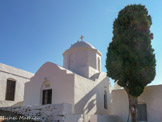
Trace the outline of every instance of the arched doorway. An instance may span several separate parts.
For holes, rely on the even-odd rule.
[[[42,84],[42,88],[41,90],[42,96],[41,94],[42,98],[42,105],[48,104],[52,104],[52,90],[50,82],[47,80],[43,82],[45,83]]]

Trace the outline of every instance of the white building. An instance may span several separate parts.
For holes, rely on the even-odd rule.
[[[27,72],[23,70],[22,70],[9,66],[0,63],[0,107],[11,106],[17,106],[22,105],[22,101],[24,100],[24,87],[25,83],[30,81],[30,78],[35,74]]]
[[[111,87],[108,78],[104,72],[101,72],[101,53],[91,45],[83,41],[79,41],[74,44],[67,50],[63,53],[64,61],[63,67],[62,67],[50,62],[45,63],[36,73],[31,79],[31,81],[25,84],[24,105],[35,105],[54,104],[58,104],[65,103],[72,104],[72,114],[83,114],[85,119],[88,121],[90,116],[88,115],[99,114],[109,114],[110,110],[111,96]]]
[[[144,90],[144,91],[141,96],[138,97],[138,118],[139,122],[162,122],[162,94],[162,85],[155,85],[153,86],[147,86]],[[126,122],[128,118],[128,106],[129,102],[128,101],[128,97],[126,93],[123,89],[117,89],[112,91],[112,107],[111,114],[119,116],[123,122]]]

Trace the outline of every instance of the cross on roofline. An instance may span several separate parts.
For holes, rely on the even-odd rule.
[[[82,42],[84,37],[82,34],[80,38],[81,40]]]

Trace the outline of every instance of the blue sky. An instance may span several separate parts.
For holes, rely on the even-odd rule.
[[[109,44],[112,40],[112,30],[113,22],[117,16],[119,11],[129,4],[141,4],[145,5],[149,12],[152,17],[153,24],[152,25],[151,30],[154,34],[154,38],[152,42],[153,47],[155,50],[157,64],[156,71],[157,73],[155,79],[151,84],[162,84],[162,40],[162,13],[161,15],[162,7],[162,0],[96,0],[0,0],[0,62],[9,65],[22,69],[35,73],[44,62],[50,61],[62,66],[63,62],[63,58],[62,55],[64,51],[70,47],[70,45],[74,43],[79,40],[81,35],[84,35],[84,40],[90,43],[97,49],[102,53],[102,71],[106,72],[105,65],[105,60],[106,56],[107,48]]]

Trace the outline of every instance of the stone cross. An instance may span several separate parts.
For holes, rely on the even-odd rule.
[[[82,42],[84,37],[82,34],[80,38],[81,40]]]

